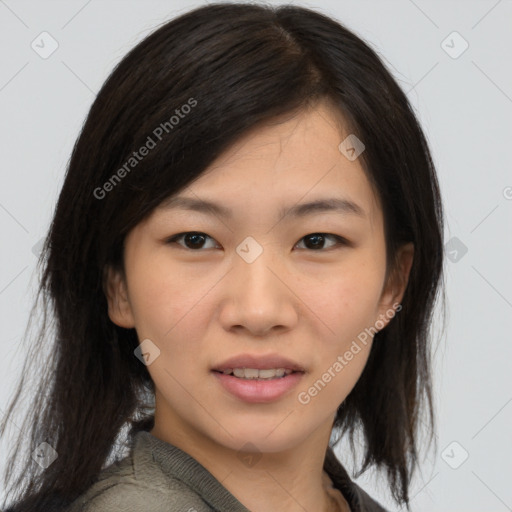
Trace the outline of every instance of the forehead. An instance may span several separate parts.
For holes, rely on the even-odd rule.
[[[339,116],[335,116],[330,105],[324,102],[312,108],[295,113],[253,128],[219,156],[179,197],[186,197],[191,201],[181,201],[172,196],[160,206],[194,210],[189,207],[195,202],[198,209],[200,201],[215,203],[219,208],[204,205],[202,209],[228,218],[233,209],[237,215],[243,210],[260,211],[272,210],[282,216],[285,211],[299,211],[298,205],[326,198],[335,199],[337,210],[365,214],[372,224],[380,220],[380,204],[359,159],[349,160],[339,148],[341,142],[350,134],[340,125]]]

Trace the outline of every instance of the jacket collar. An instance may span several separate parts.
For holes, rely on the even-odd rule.
[[[209,471],[190,455],[177,447],[154,436],[146,431],[141,431],[136,434],[134,439],[136,456],[135,465],[140,464],[149,459],[157,463],[166,477],[182,481],[187,486],[195,492],[215,510],[220,511],[230,510],[230,512],[251,512],[232,495]],[[387,512],[381,506],[365,493],[358,485],[353,482],[345,469],[335,455],[331,447],[327,447],[324,468],[337,489],[341,491],[349,505],[352,512]]]

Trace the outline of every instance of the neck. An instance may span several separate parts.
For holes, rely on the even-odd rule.
[[[279,510],[283,512],[304,512],[304,510],[313,510],[325,512],[338,512],[339,508],[326,491],[323,479],[323,465],[332,427],[332,417],[318,428],[301,444],[279,452],[267,453],[251,452],[249,448],[243,452],[230,449],[199,433],[189,426],[185,430],[168,419],[158,422],[155,414],[155,426],[152,430],[151,434],[179,448],[190,455],[202,465],[234,496],[247,508],[253,512],[268,512],[268,510]],[[159,426],[164,424],[165,430]]]

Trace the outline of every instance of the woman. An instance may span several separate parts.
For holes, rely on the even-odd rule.
[[[418,425],[425,410],[434,435],[429,336],[433,309],[442,279],[442,208],[437,179],[425,137],[405,96],[373,50],[338,22],[305,7],[240,4],[209,4],[166,23],[131,50],[112,72],[95,100],[75,146],[43,253],[44,269],[40,291],[48,314],[56,320],[51,349],[38,392],[26,421],[32,443],[17,476],[12,470],[21,453],[16,451],[8,467],[12,511],[210,510],[235,511],[380,511],[385,509],[353,482],[331,448],[344,436],[362,435],[365,450],[360,473],[372,466],[386,470],[392,498],[409,509],[409,485],[418,460]],[[16,394],[1,429],[3,433],[18,399]],[[31,357],[40,372],[39,344]],[[49,331],[45,320],[40,337]]]

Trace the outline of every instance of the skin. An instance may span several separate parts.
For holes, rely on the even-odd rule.
[[[159,207],[126,236],[124,273],[108,269],[106,290],[111,320],[119,326],[136,329],[140,341],[148,338],[160,349],[160,355],[147,367],[156,387],[155,425],[151,434],[186,451],[212,473],[244,505],[253,512],[335,510],[322,485],[323,462],[337,408],[354,387],[365,365],[372,343],[372,337],[353,358],[307,405],[300,403],[297,395],[314,384],[349,348],[358,335],[381,319],[386,326],[394,304],[399,303],[405,290],[413,257],[412,244],[404,245],[399,252],[399,265],[386,281],[386,259],[383,217],[380,204],[358,160],[349,161],[337,148],[345,137],[327,103],[322,102],[282,121],[252,129],[179,195],[215,201],[234,210],[230,220],[212,214]],[[230,357],[244,353],[261,354],[277,353],[301,363],[306,371],[299,385],[275,402],[247,403],[224,391],[210,369]],[[365,216],[336,212],[316,212],[304,218],[278,217],[279,209],[323,197],[341,197],[359,204]],[[255,239],[264,252],[249,264],[235,250],[248,235]],[[260,459],[250,466],[241,460],[240,450],[248,441],[257,447]],[[206,233],[205,239],[167,243],[170,236],[191,231]],[[349,245],[338,244],[335,238],[327,237],[322,244],[305,235],[328,233],[347,238]]]

